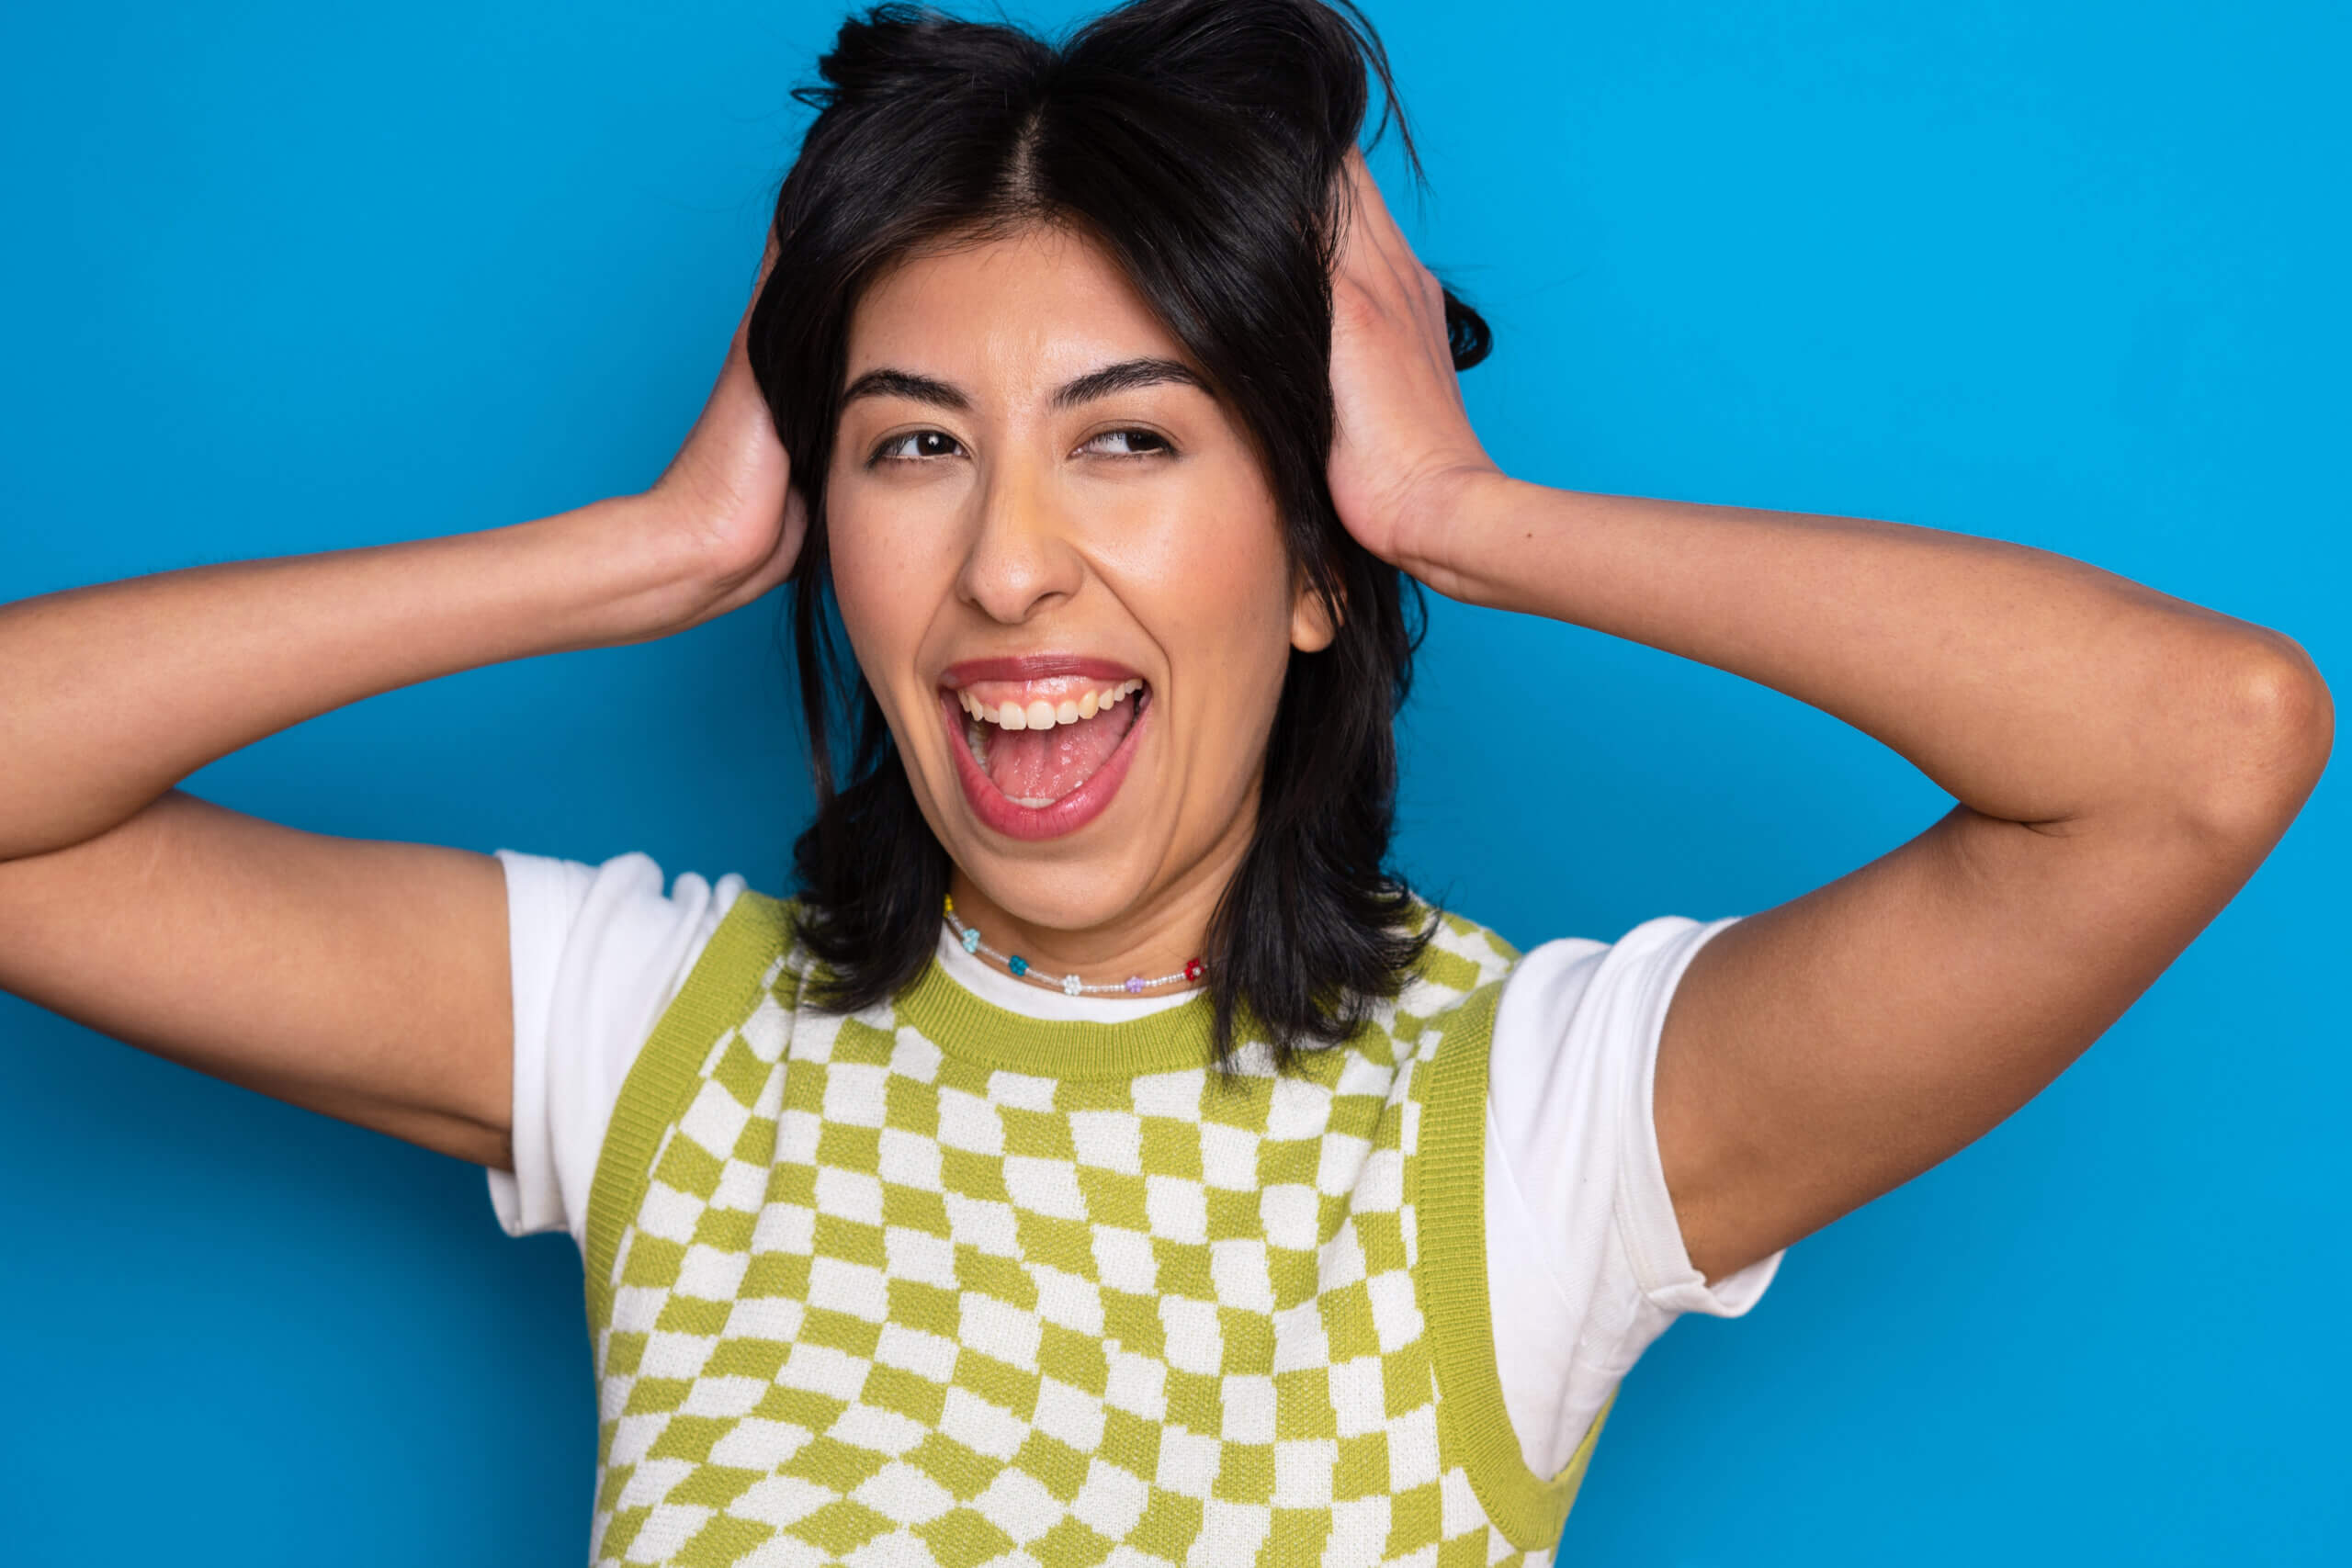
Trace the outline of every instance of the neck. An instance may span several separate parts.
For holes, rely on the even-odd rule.
[[[1064,927],[1017,916],[992,898],[957,865],[951,867],[950,892],[957,919],[1000,953],[1021,955],[1035,971],[1056,976],[1075,974],[1086,985],[1116,985],[1136,975],[1148,980],[1182,973],[1189,961],[1204,958],[1207,930],[1216,906],[1248,848],[1250,835],[1246,814],[1238,832],[1229,830],[1208,853],[1111,919],[1086,927]],[[1147,995],[1164,995],[1182,987],[1182,981],[1152,987]]]

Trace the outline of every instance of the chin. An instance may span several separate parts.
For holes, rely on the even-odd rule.
[[[954,856],[957,868],[986,897],[1014,919],[1034,927],[1062,931],[1085,931],[1111,924],[1146,900],[1152,889],[1154,866],[1142,856],[1125,853],[1073,856],[1058,844],[1050,857],[994,850]]]

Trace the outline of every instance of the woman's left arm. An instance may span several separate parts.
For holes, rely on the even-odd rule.
[[[1901,752],[1959,803],[1919,837],[1826,886],[1734,925],[1704,946],[1679,984],[1659,1047],[1654,1110],[1667,1179],[1693,1265],[1713,1280],[1764,1257],[1948,1157],[2025,1103],[2113,1023],[2235,893],[2283,833],[2321,774],[2333,738],[2329,692],[2301,647],[2285,637],[2047,551],[1893,523],[1549,490],[1505,478],[1486,457],[1461,410],[1436,282],[1415,259],[1358,162],[1352,172],[1355,212],[1335,281],[1333,494],[1344,522],[1367,547],[1453,598],[1585,626],[1739,673],[1835,715]]]

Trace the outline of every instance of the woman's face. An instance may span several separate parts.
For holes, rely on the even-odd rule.
[[[1290,649],[1328,644],[1330,628],[1288,562],[1275,502],[1245,431],[1207,389],[1197,367],[1098,245],[1061,229],[1043,228],[906,260],[867,291],[851,322],[845,398],[827,486],[831,557],[841,612],[856,657],[891,726],[922,812],[963,874],[1005,912],[1035,927],[1080,931],[1136,916],[1172,886],[1224,883],[1248,845],[1267,739]]]

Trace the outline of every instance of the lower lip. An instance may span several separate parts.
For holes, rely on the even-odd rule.
[[[939,705],[949,729],[950,748],[958,779],[974,813],[987,826],[1009,837],[1025,840],[1042,840],[1068,835],[1085,826],[1109,807],[1132,762],[1140,735],[1148,722],[1153,704],[1140,705],[1125,736],[1096,773],[1072,792],[1045,807],[1024,807],[1008,796],[980,770],[964,737],[965,714],[950,694],[942,693]]]

